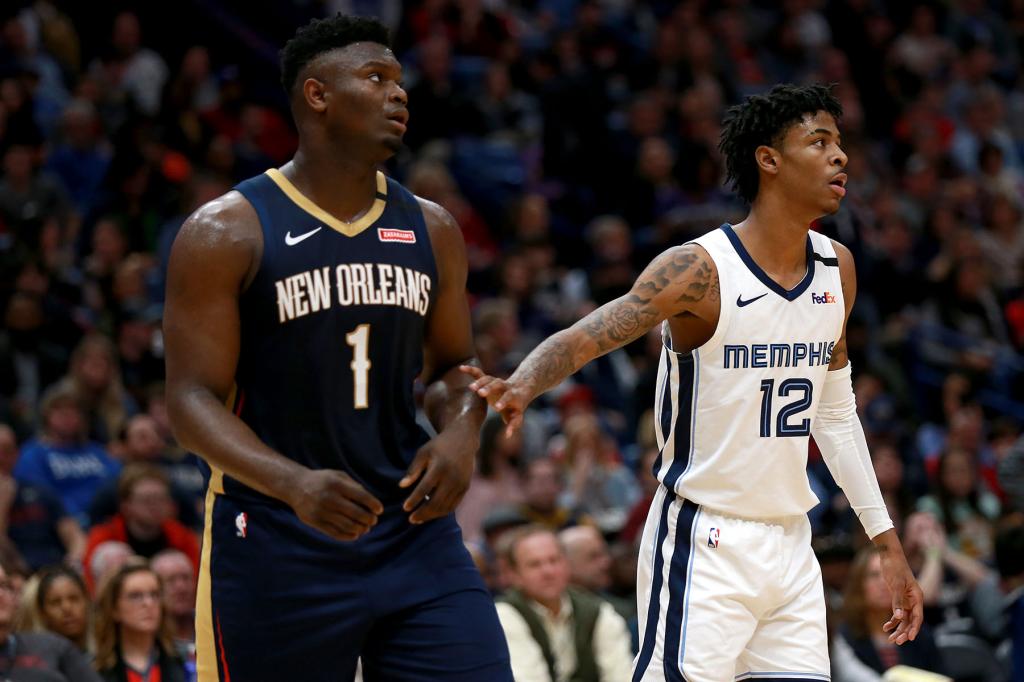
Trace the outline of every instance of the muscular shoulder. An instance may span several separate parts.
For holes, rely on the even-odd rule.
[[[416,199],[421,208],[431,243],[436,263],[441,277],[452,274],[452,281],[458,281],[460,272],[466,269],[466,261],[465,244],[460,227],[452,215],[444,208],[436,203],[417,196]]]
[[[190,268],[208,269],[207,264],[216,263],[225,275],[236,275],[243,288],[251,282],[262,255],[263,243],[259,219],[252,205],[238,191],[232,191],[201,206],[187,219],[180,230],[172,252],[171,269]]]

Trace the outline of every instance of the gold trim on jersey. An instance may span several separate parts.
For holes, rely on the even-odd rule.
[[[200,567],[197,588],[196,621],[195,625],[196,635],[196,652],[197,682],[220,682],[213,619],[211,568],[212,542],[212,518],[216,495],[213,486],[213,475],[205,497],[204,524]]]
[[[354,237],[361,233],[376,221],[382,214],[386,204],[387,184],[385,175],[381,171],[376,171],[376,186],[377,196],[369,210],[360,218],[352,222],[346,222],[335,217],[323,209],[299,191],[279,169],[271,168],[265,172],[288,197],[296,205],[332,229],[348,237]]]

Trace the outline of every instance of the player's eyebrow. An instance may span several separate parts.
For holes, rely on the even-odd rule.
[[[806,137],[809,137],[817,135],[823,135],[836,138],[837,143],[841,142],[841,136],[837,134],[834,134],[831,130],[823,128],[818,128],[806,134]]]
[[[401,65],[395,61],[369,60],[360,65],[360,69],[371,68],[401,70]]]

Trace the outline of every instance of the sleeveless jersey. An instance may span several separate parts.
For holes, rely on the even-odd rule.
[[[398,503],[409,493],[397,487],[418,448],[428,441],[428,434],[416,423],[413,384],[422,367],[424,328],[437,280],[436,267],[421,208],[412,193],[378,172],[376,200],[368,213],[352,224],[337,220],[307,198],[275,168],[239,184],[236,189],[252,204],[259,218],[263,237],[263,253],[257,276],[240,298],[241,340],[232,409],[271,449],[307,467],[339,469],[350,474],[386,505]],[[277,503],[228,476],[212,472],[223,484],[217,492]]]
[[[809,485],[806,470],[809,435],[834,347],[841,334],[846,313],[837,258],[829,239],[811,231],[807,237],[807,275],[790,291],[775,283],[752,259],[729,224],[694,240],[709,253],[717,268],[721,292],[720,315],[716,331],[706,343],[688,353],[673,352],[666,322],[658,378],[655,408],[657,440],[661,453],[655,464],[655,475],[667,488],[686,499],[730,515],[751,518],[768,518],[804,514],[818,502]]]

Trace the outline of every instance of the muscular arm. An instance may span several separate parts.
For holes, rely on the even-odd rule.
[[[626,345],[643,335],[658,323],[673,316],[690,313],[708,320],[718,314],[718,301],[707,295],[718,291],[717,271],[712,261],[702,247],[688,244],[667,250],[652,261],[641,274],[627,294],[600,307],[570,327],[549,337],[528,355],[509,379],[510,383],[526,386],[529,401],[550,389],[595,358]]]
[[[466,293],[468,266],[465,246],[460,228],[448,212],[436,204],[420,199],[438,270],[439,290],[428,320],[425,340],[423,377],[426,384],[425,408],[428,418],[438,432],[458,422],[476,434],[486,414],[486,402],[467,388],[472,379],[458,370],[459,365],[476,364],[468,300]]]

